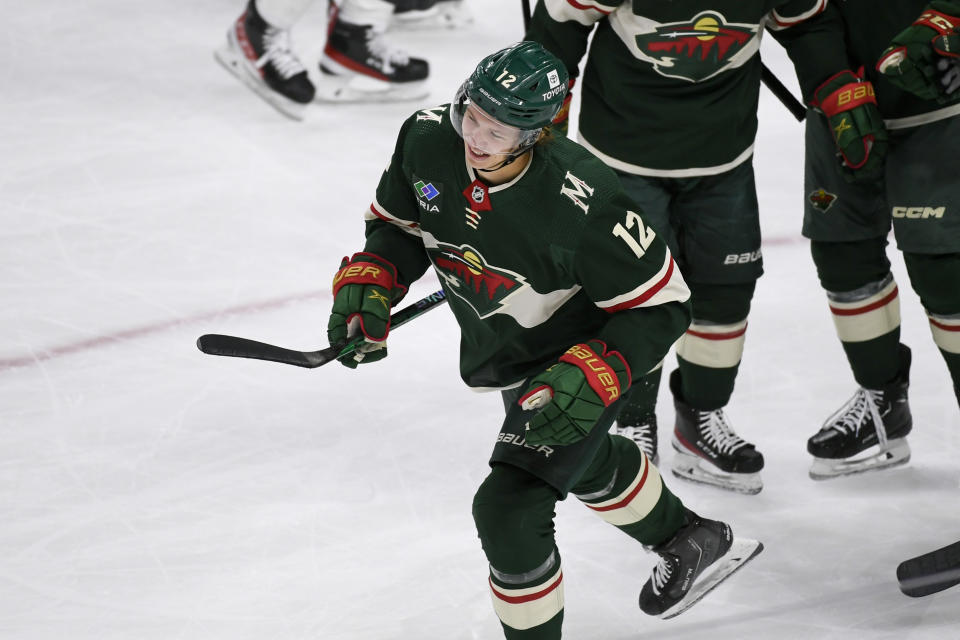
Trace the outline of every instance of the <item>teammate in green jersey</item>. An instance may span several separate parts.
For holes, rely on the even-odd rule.
[[[524,42],[486,57],[459,90],[453,103],[420,111],[406,120],[369,212],[364,250],[344,260],[334,280],[334,302],[327,332],[332,345],[363,334],[367,345],[344,363],[352,367],[384,357],[391,308],[430,266],[438,274],[461,332],[460,371],[472,389],[501,389],[506,414],[492,448],[491,470],[473,498],[473,515],[489,565],[488,586],[506,638],[532,640],[560,639],[563,614],[563,574],[554,536],[554,506],[571,492],[593,512],[660,555],[660,561],[640,591],[640,607],[648,614],[669,617],[686,609],[762,549],[760,542],[733,537],[729,525],[697,516],[666,488],[658,471],[633,441],[608,432],[635,371],[647,371],[658,363],[689,322],[689,292],[664,241],[648,227],[609,169],[575,142],[551,136],[548,126],[565,98],[568,76],[562,63],[536,43]]]
[[[808,452],[815,457],[809,474],[816,480],[905,464],[911,454],[906,438],[913,425],[907,397],[911,350],[900,342],[899,292],[885,251],[891,224],[912,284],[926,311],[933,338],[944,358],[960,401],[960,176],[956,168],[956,145],[960,138],[960,92],[956,91],[957,53],[960,48],[960,3],[956,0],[915,0],[878,4],[869,0],[847,0],[828,9],[841,15],[845,26],[844,37],[852,69],[862,65],[875,88],[876,100],[889,132],[889,151],[884,172],[845,172],[857,182],[847,182],[838,167],[827,122],[815,114],[807,118],[804,235],[810,239],[813,259],[842,345],[859,389],[808,441]],[[838,94],[857,87],[836,87]]]
[[[676,411],[672,471],[679,477],[745,493],[760,492],[764,458],[754,445],[737,436],[725,413],[741,361],[755,283],[763,272],[758,206],[752,161],[760,83],[759,40],[766,30],[787,47],[806,95],[828,76],[847,68],[843,48],[830,34],[840,26],[821,19],[825,0],[688,0],[668,2],[641,2],[621,0],[541,0],[536,6],[526,38],[540,42],[574,70],[586,53],[585,71],[578,89],[581,97],[578,140],[617,172],[626,190],[643,211],[650,224],[667,241],[692,292],[693,321],[676,348],[678,367],[669,377]],[[618,420],[617,431],[634,439],[654,457],[657,445],[656,400],[662,368],[641,372]]]

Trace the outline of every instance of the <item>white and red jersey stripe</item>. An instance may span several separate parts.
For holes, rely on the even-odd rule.
[[[607,522],[616,526],[624,526],[638,522],[647,516],[657,503],[662,493],[663,483],[658,470],[645,455],[641,454],[643,461],[636,475],[626,488],[615,495],[609,495],[610,489],[592,494],[576,494],[584,504]],[[611,486],[616,479],[616,475],[611,482]]]
[[[588,26],[607,16],[620,5],[622,1],[575,0],[545,0],[545,6],[550,17],[557,22],[574,21],[585,26]]]
[[[612,298],[596,302],[598,307],[610,313],[630,309],[645,307],[651,307],[670,302],[683,302],[690,298],[690,292],[671,254],[667,251],[662,265],[658,272],[645,282],[630,291]]]
[[[420,227],[419,223],[406,220],[393,215],[375,199],[374,199],[369,208],[364,214],[364,218],[365,222],[375,219],[379,219],[391,223],[406,232],[418,237],[421,237]]]
[[[829,304],[838,336],[842,342],[864,342],[889,333],[900,326],[900,309],[897,285],[891,273],[885,280],[849,293],[828,293]]]
[[[694,319],[677,344],[677,355],[689,362],[696,365],[713,368],[727,368],[737,366],[742,357],[747,326],[747,319],[731,324],[712,324]]]
[[[951,354],[960,355],[960,315],[945,316],[934,314],[927,312],[933,338],[936,345],[944,351]]]
[[[769,15],[768,28],[774,31],[782,30],[793,26],[813,17],[826,9],[827,0],[813,0],[809,2],[800,2],[796,1],[787,4],[787,6],[772,10]]]
[[[503,624],[517,630],[525,630],[545,623],[562,611],[564,606],[563,581],[562,567],[558,563],[555,571],[542,583],[533,587],[519,588],[512,588],[501,586],[493,582],[492,578],[488,580],[495,612]]]

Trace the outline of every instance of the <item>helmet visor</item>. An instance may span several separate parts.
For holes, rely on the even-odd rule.
[[[500,122],[483,110],[468,98],[468,81],[459,90],[451,111],[451,120],[454,128],[472,150],[491,155],[512,155],[523,151],[532,146],[539,136],[541,129],[523,130]]]

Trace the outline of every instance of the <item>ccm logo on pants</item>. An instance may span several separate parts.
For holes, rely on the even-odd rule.
[[[937,218],[943,218],[946,206],[936,207],[906,207],[896,206],[892,208],[892,217],[897,218],[924,219],[932,217]]]

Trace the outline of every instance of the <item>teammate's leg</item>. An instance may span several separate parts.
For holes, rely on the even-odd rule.
[[[571,490],[595,514],[661,555],[660,561],[642,588],[639,599],[641,609],[649,615],[671,617],[685,611],[763,548],[758,541],[735,538],[728,524],[703,518],[690,510],[667,488],[656,467],[634,442],[618,435],[607,434],[590,464]]]
[[[917,292],[926,311],[934,341],[943,356],[950,374],[957,399],[960,403],[960,283],[960,253],[933,255],[914,254],[904,252],[904,258],[913,289]]]
[[[542,480],[517,467],[499,463],[493,465],[491,472],[478,489],[473,502],[473,514],[483,549],[489,563],[489,585],[495,610],[508,640],[552,640],[560,638],[563,615],[563,578],[559,553],[554,540],[554,508],[558,495],[555,489]]]
[[[336,102],[369,102],[419,99],[427,95],[426,80],[429,74],[429,63],[424,59],[413,57],[393,45],[385,35],[395,10],[395,0],[342,0],[341,4],[331,12],[327,41],[320,61],[321,81],[318,87],[318,97],[322,100]]]
[[[284,114],[297,119],[303,118],[303,105],[311,102],[315,94],[315,89],[304,67],[293,51],[289,34],[291,28],[301,17],[313,0],[248,0],[244,13],[232,24],[227,34],[227,45],[215,51],[215,57],[222,65],[256,93]]]

